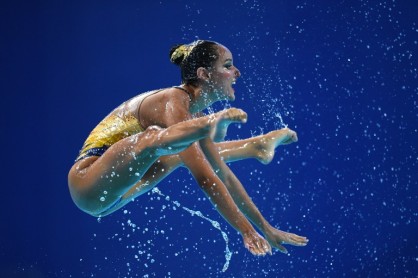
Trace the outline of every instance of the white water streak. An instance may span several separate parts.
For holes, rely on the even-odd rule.
[[[232,252],[230,251],[228,243],[229,243],[229,239],[226,233],[220,228],[220,224],[216,221],[209,218],[205,216],[199,211],[195,211],[186,207],[182,206],[178,201],[170,201],[179,208],[181,205],[181,207],[188,212],[193,216],[197,216],[211,223],[213,227],[220,231],[224,240],[226,245],[225,250],[225,258],[226,260],[224,265],[222,269],[222,272],[224,272],[228,269],[230,261],[232,256]],[[164,197],[167,201],[170,200],[169,196],[164,195],[157,187],[152,188],[152,193],[157,194]]]

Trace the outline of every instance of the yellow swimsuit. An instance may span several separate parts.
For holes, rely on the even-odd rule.
[[[111,146],[115,143],[127,137],[144,131],[145,130],[141,125],[138,119],[131,113],[124,113],[123,108],[120,113],[114,111],[102,120],[92,131],[86,140],[76,160],[76,162],[84,158],[92,156],[100,156]],[[141,98],[138,102],[138,112],[143,101],[146,97],[159,92],[164,89],[159,90],[151,91],[140,95]],[[175,86],[175,87],[184,91],[191,97],[190,93],[183,88]],[[115,109],[121,109],[119,107]]]
[[[138,133],[144,130],[137,119],[132,115],[121,117],[114,114],[110,114],[97,125],[92,131],[86,140],[81,150],[79,155],[76,160],[77,161],[89,156],[100,156],[112,145],[122,139]]]

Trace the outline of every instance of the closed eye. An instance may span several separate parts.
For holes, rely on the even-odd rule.
[[[232,59],[226,59],[224,62],[224,67],[228,69],[229,69],[234,66],[233,65]]]

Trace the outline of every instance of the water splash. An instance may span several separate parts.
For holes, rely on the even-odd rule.
[[[232,257],[232,253],[229,247],[228,242],[229,244],[229,239],[226,233],[220,228],[220,224],[216,221],[209,218],[205,216],[199,211],[195,211],[186,207],[182,206],[181,205],[178,201],[171,201],[169,196],[166,195],[161,192],[158,188],[159,187],[155,187],[152,189],[152,193],[157,194],[163,197],[165,197],[165,200],[170,201],[177,207],[180,207],[191,214],[193,216],[197,216],[211,223],[213,227],[220,231],[225,242],[226,247],[225,248],[225,258],[226,260],[222,269],[222,272],[224,272],[228,269],[230,261]]]
[[[281,114],[282,113],[276,112],[275,117],[277,117],[278,118],[280,127],[285,128],[289,127],[288,126],[284,121]]]

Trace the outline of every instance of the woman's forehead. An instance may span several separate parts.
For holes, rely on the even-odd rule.
[[[223,62],[226,60],[232,60],[232,54],[229,49],[222,45],[220,45],[218,47],[218,51],[220,56],[219,57],[219,61],[220,59],[222,63]]]

